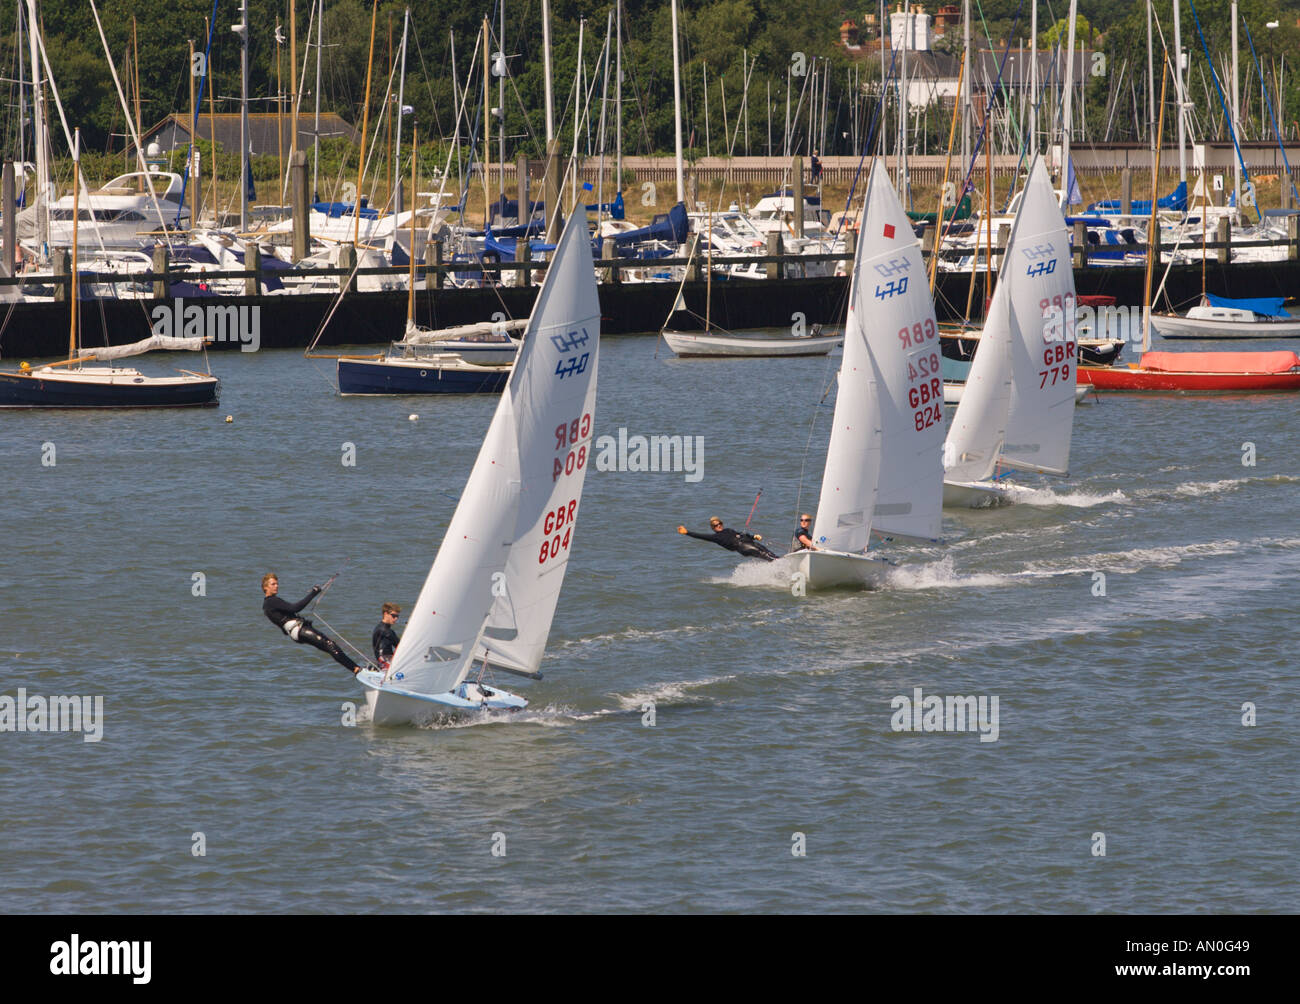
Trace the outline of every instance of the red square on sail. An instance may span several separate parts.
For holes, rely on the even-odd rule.
[[[891,224],[885,224],[883,230],[883,237],[892,239],[895,234],[895,227]]]

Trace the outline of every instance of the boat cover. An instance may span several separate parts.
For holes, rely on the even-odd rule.
[[[1243,299],[1234,299],[1206,293],[1206,298],[1212,306],[1225,309],[1240,309],[1249,310],[1261,316],[1286,318],[1292,316],[1283,308],[1284,298],[1274,297]]]
[[[1282,350],[1261,352],[1172,352],[1150,351],[1142,356],[1141,365],[1144,369],[1165,372],[1231,373],[1256,373],[1265,374],[1284,373],[1300,366],[1300,357],[1295,352]]]

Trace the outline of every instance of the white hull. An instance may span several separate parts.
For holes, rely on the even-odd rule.
[[[839,335],[775,338],[714,334],[700,334],[664,331],[663,336],[669,347],[677,355],[683,357],[710,357],[733,356],[750,357],[823,356],[843,343],[843,336]]]
[[[384,682],[384,674],[363,669],[356,677],[364,688],[372,722],[385,725],[426,724],[438,718],[480,713],[486,711],[516,711],[528,706],[525,699],[498,689],[466,681],[449,693],[433,695],[417,694]]]
[[[1269,339],[1300,337],[1300,320],[1283,321],[1267,320],[1230,321],[1157,314],[1151,314],[1151,325],[1157,333],[1166,338]]]
[[[803,585],[810,589],[826,589],[840,587],[879,588],[887,581],[891,565],[882,559],[866,555],[827,550],[791,552],[779,559],[775,566],[786,571],[791,578],[797,574],[803,575]]]

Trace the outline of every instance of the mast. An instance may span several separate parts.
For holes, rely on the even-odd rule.
[[[1234,0],[1231,5],[1232,27],[1232,121],[1230,126],[1235,142],[1238,146],[1238,155],[1234,160],[1234,197],[1235,215],[1238,220],[1242,217],[1241,209],[1242,181],[1239,126],[1240,122],[1238,44],[1238,3]]]
[[[79,290],[78,271],[78,229],[80,181],[79,160],[80,137],[78,128],[74,131],[73,154],[73,235],[71,253],[70,318],[69,343],[69,361],[76,356],[77,340]],[[13,207],[4,207],[8,212]],[[6,254],[11,254],[10,249],[6,249]]]
[[[705,125],[706,157],[711,157],[710,132],[710,122],[708,104],[707,61],[702,59],[703,90]]]
[[[552,58],[550,32],[550,7],[549,0],[542,0],[543,56],[544,60],[545,115],[547,150],[547,156],[551,155],[550,145],[554,138],[554,107],[552,83]],[[548,216],[553,210],[548,205],[547,210]]]
[[[361,196],[366,158],[369,108],[375,32],[376,28],[378,0],[373,0],[366,82],[363,107],[363,120],[358,167],[358,178],[356,188],[354,206],[354,245],[359,244],[359,233],[361,205]]]
[[[318,0],[317,18],[316,67],[313,151],[313,200],[319,199],[318,179],[320,135],[320,90],[322,55],[323,9],[323,0]]]
[[[1075,58],[1075,30],[1077,18],[1077,0],[1070,0],[1068,19],[1068,39],[1065,90],[1063,112],[1062,161],[1061,167],[1064,193],[1064,207],[1068,213],[1071,197],[1069,173],[1070,169],[1070,143],[1072,127],[1072,101],[1074,82],[1073,74]]]
[[[217,146],[215,127],[215,86],[212,80],[210,57],[205,68],[207,76],[209,103],[209,123],[211,144],[213,215],[213,220],[219,224],[220,208],[217,185],[218,179],[216,150]],[[209,24],[209,19],[205,16],[205,28],[209,42],[208,48],[210,53],[213,26]],[[197,219],[193,221],[197,225]]]
[[[903,42],[901,55],[900,106],[899,114],[900,128],[898,183],[900,195],[905,205],[910,204],[907,159],[907,129],[910,104],[910,97],[907,92],[908,88],[907,69],[907,55],[912,43],[912,35],[911,28],[913,15],[910,10],[904,10],[904,21]]]
[[[184,169],[185,177],[194,177],[194,186],[190,193],[191,213],[191,230],[197,228],[201,207],[199,203],[199,178],[194,169],[194,158],[197,154],[197,147],[194,143],[195,138],[192,134],[190,147],[193,152],[188,159]],[[189,81],[189,127],[192,132],[196,132],[197,117],[196,112],[196,78],[192,71],[187,74]],[[189,58],[189,66],[193,68],[194,40],[188,40]]]
[[[622,0],[617,0],[616,7],[617,31],[616,107],[616,175],[615,190],[621,193],[623,187],[622,176],[622,121],[621,88],[623,75],[622,66]]]
[[[967,82],[966,93],[963,102],[962,120],[963,124],[962,159],[965,172],[970,170],[970,135],[972,120],[971,96],[973,91],[974,79],[971,74],[971,7],[970,0],[964,0],[963,11],[963,55],[962,74]],[[882,39],[881,57],[882,61],[882,74],[884,71],[883,64],[884,52]]]
[[[1037,104],[1038,86],[1037,41],[1038,0],[1032,0],[1031,11],[1031,47],[1029,112],[1030,116],[1030,139],[1028,153],[1031,160],[1037,152],[1037,133],[1038,113]]]
[[[1154,76],[1154,31],[1152,1],[1147,0],[1146,5],[1148,36],[1148,89],[1149,119],[1148,130],[1156,124],[1156,100]],[[1152,140],[1151,145],[1153,160],[1155,153],[1155,137],[1149,132]]]
[[[505,116],[504,85],[507,68],[505,50],[505,33],[504,0],[498,0],[499,22],[498,55],[498,105],[499,119],[498,123],[499,143],[499,180],[498,193],[501,200],[505,199],[504,169],[505,159]],[[403,55],[403,75],[405,72],[405,34],[404,32]],[[519,211],[523,212],[526,207],[520,207]],[[409,8],[406,15],[409,22]]]
[[[290,0],[290,6],[291,92],[290,121],[291,126],[290,163],[297,149],[298,89],[298,79],[296,35],[296,0]]]
[[[489,167],[491,140],[490,79],[490,19],[485,15],[483,19],[483,145],[482,178],[485,204],[484,211],[484,226],[485,232],[489,225],[490,200],[489,191]]]
[[[1177,104],[1177,121],[1179,141],[1179,156],[1180,182],[1187,182],[1185,112],[1182,73],[1182,59],[1180,17],[1181,0],[1173,0],[1173,25],[1175,56],[1175,96]]]
[[[401,46],[400,74],[398,85],[398,109],[395,146],[394,167],[395,174],[400,178],[400,153],[402,129],[402,121],[404,117],[404,85],[410,12],[408,7],[404,13]],[[413,188],[409,198],[413,210],[415,205],[415,193]],[[400,211],[402,207],[395,204],[394,212]],[[414,141],[414,125],[413,127],[413,143]]]
[[[33,143],[35,151],[37,172],[37,196],[38,216],[38,243],[42,256],[48,239],[50,173],[47,151],[46,126],[46,115],[40,70],[39,37],[40,23],[36,13],[35,0],[26,0],[28,15],[28,36],[31,58],[33,126]]]
[[[413,124],[411,181],[412,207],[410,217],[410,233],[408,295],[408,327],[414,324],[415,316],[415,251],[416,229],[415,194],[417,182],[418,129]]]
[[[580,18],[577,55],[577,64],[574,88],[575,98],[573,128],[573,137],[571,157],[571,186],[572,212],[579,213],[578,190],[578,162],[580,125],[585,107],[583,88],[583,66],[582,57],[585,27],[585,18]]]
[[[131,82],[133,94],[136,129],[137,136],[142,135],[141,108],[138,67],[139,63],[138,37],[136,17],[132,15],[132,43]]]
[[[685,200],[682,141],[680,66],[679,53],[677,0],[671,0],[671,12],[673,55],[675,138],[676,201],[682,204]]]
[[[240,172],[239,189],[241,194],[240,227],[242,232],[249,231],[248,204],[249,151],[248,140],[248,91],[249,77],[248,54],[248,0],[243,0],[240,7],[241,20],[238,30],[241,40],[241,71]]]

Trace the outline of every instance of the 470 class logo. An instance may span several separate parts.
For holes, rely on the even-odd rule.
[[[876,285],[874,293],[875,297],[882,300],[906,292],[908,284],[908,277],[905,275],[898,279],[890,282],[885,285]]]
[[[891,278],[903,273],[907,273],[910,269],[910,261],[905,257],[896,257],[890,259],[884,263],[873,265],[874,270],[883,278]]]
[[[560,352],[573,352],[586,345],[589,340],[590,336],[585,327],[578,331],[572,331],[562,335],[550,335],[550,340]]]

